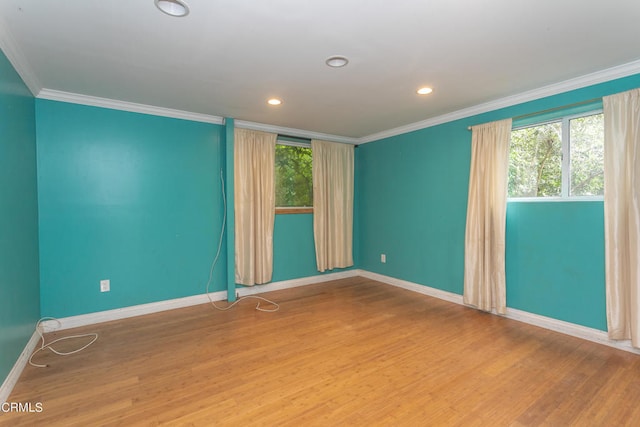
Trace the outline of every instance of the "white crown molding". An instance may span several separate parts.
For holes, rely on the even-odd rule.
[[[31,93],[35,96],[39,93],[42,88],[42,86],[39,80],[36,76],[24,55],[17,49],[15,40],[10,33],[6,24],[0,16],[0,48],[21,78]]]
[[[292,128],[283,127],[242,120],[235,120],[235,127],[239,128],[255,130],[280,134],[303,138],[323,140],[356,145],[359,143],[359,139],[350,137],[321,133]]]
[[[236,121],[236,127],[284,134],[305,138],[326,140],[357,145],[375,141],[492,111],[608,81],[640,73],[640,60],[624,64],[532,90],[452,112],[432,118],[357,138],[313,132],[299,129],[276,126],[241,120]],[[15,41],[0,16],[0,47],[33,95],[39,98],[114,109],[215,124],[223,124],[225,120],[221,117],[172,109],[84,95],[43,88],[24,55],[17,49]]]
[[[153,115],[193,121],[217,124],[223,124],[223,118],[221,117],[172,109],[122,101],[79,94],[49,89],[44,88],[37,94],[37,98],[71,103],[112,109]]]
[[[557,83],[481,104],[410,124],[369,135],[358,139],[356,144],[362,144],[446,123],[456,120],[512,106],[578,89],[616,79],[640,73],[640,60],[638,60]]]
[[[235,127],[282,134],[304,138],[325,140],[357,145],[375,141],[477,115],[582,88],[635,74],[640,73],[640,60],[638,60],[551,85],[466,108],[432,118],[358,138],[328,134],[241,120],[235,120]],[[146,105],[84,95],[48,89],[39,89],[39,85],[29,84],[28,73],[28,67],[14,64],[21,76],[32,92],[36,91],[39,98],[107,108],[208,123],[223,124],[225,120],[221,117]],[[0,43],[3,37],[2,30],[0,30]],[[21,57],[16,51],[16,56]],[[26,59],[21,62],[26,63]]]
[[[23,350],[18,359],[0,387],[0,404],[6,402],[10,395],[22,372],[26,366],[31,355],[40,341],[40,336],[35,330],[34,332]]]

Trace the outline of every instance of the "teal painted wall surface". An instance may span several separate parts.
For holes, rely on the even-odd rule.
[[[468,126],[562,107],[634,88],[640,87],[640,75],[635,75],[545,98],[365,144],[356,150],[358,168],[356,201],[359,211],[358,228],[359,268],[459,294],[463,291],[464,263],[464,240],[470,157],[471,133],[467,130]],[[541,202],[519,203],[509,202],[507,214],[507,303],[509,307],[602,330],[606,329],[605,317],[603,220],[602,202]],[[380,263],[380,253],[387,254],[387,264]]]
[[[211,262],[217,246],[223,214],[220,180],[222,126],[38,99],[36,101],[40,230],[41,310],[43,316],[65,317],[204,293]],[[224,290],[226,254],[223,250],[210,291]],[[98,288],[100,279],[111,280],[111,292],[101,293]]]
[[[458,293],[462,290],[462,271],[460,267],[464,261],[464,228],[466,211],[470,150],[467,130],[455,124],[448,124],[362,145],[356,150],[359,168],[356,200],[358,204],[359,250],[359,267],[366,270]],[[381,263],[379,256],[386,253],[386,264]]]
[[[34,99],[30,92],[3,53],[0,51],[0,384],[2,383],[18,358],[34,331],[40,312],[38,254],[38,221],[36,163],[36,129]]]
[[[551,202],[547,203],[509,202],[507,208],[506,243],[507,306],[514,308],[606,331],[604,244],[604,204],[597,202]]]
[[[273,245],[273,281],[287,280],[321,274],[317,271],[313,231],[313,214],[276,214],[275,219]]]
[[[227,301],[235,301],[236,297],[235,270],[235,228],[234,205],[234,130],[235,122],[233,118],[225,119],[223,152],[225,161],[225,196],[226,202],[225,243],[226,253],[233,255],[227,256],[225,266],[227,297]]]

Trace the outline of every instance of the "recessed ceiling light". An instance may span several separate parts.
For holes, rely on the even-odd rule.
[[[268,104],[274,106],[281,105],[282,103],[283,102],[279,99],[275,98],[272,98],[267,101]]]
[[[433,89],[429,87],[423,87],[417,90],[417,92],[418,94],[423,95],[429,94],[433,92]]]
[[[334,56],[327,58],[325,62],[328,66],[334,68],[338,68],[346,66],[349,62],[347,58],[343,56]]]
[[[158,9],[167,14],[171,16],[178,17],[183,17],[189,14],[189,8],[187,4],[182,0],[155,0],[155,4]]]

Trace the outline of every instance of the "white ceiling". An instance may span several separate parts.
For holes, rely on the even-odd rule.
[[[398,0],[392,1],[372,0],[186,0],[192,12],[185,18],[172,18],[160,12],[151,0],[1,0],[0,4],[3,44],[33,92],[58,91],[141,104],[339,136],[358,141],[380,133],[611,68],[631,63],[639,73],[640,69],[640,0],[585,0]],[[326,58],[337,53],[350,59],[348,67],[333,70],[324,64]],[[424,85],[433,86],[434,94],[418,97],[414,91]],[[267,106],[266,99],[275,96],[284,100],[280,107]]]

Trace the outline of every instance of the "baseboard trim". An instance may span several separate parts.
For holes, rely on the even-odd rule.
[[[198,295],[144,304],[109,310],[62,318],[55,320],[47,320],[41,323],[44,333],[51,332],[55,330],[62,330],[117,320],[185,307],[202,304],[209,302],[207,294]],[[209,294],[212,300],[217,301],[226,299],[226,291],[217,291]]]
[[[457,294],[408,281],[363,270],[360,270],[360,275],[366,278],[384,283],[405,289],[422,294],[458,304],[463,305],[463,297]]]
[[[344,271],[275,282],[269,284],[238,288],[237,292],[241,297],[261,293],[303,286],[352,277],[360,276],[411,291],[464,306],[462,296],[454,293],[360,269]],[[209,299],[206,294],[187,297],[69,317],[41,323],[45,332],[72,328],[132,317],[207,303]],[[503,317],[543,328],[640,355],[640,349],[633,348],[629,340],[619,341],[609,340],[607,332],[507,307],[507,312]],[[19,378],[39,340],[39,336],[35,331],[0,388],[0,402],[5,402]],[[209,294],[212,300],[217,301],[226,300],[226,290]]]
[[[62,330],[128,318],[201,304],[210,303],[210,298],[214,301],[227,300],[227,291],[218,291],[207,294],[203,294],[151,303],[92,313],[45,321],[40,324],[44,333],[56,330]],[[236,289],[240,296],[244,296],[296,287],[303,286],[351,277],[358,276],[360,271],[356,269],[269,283],[252,287],[240,287]],[[39,334],[35,331],[0,388],[0,403],[4,403],[12,391],[27,363],[29,358],[35,349],[40,338]]]
[[[43,332],[50,332],[95,324],[170,310],[208,303],[209,299],[206,293],[192,296],[150,303],[68,317],[55,320],[48,320],[42,323]],[[308,285],[327,281],[356,276],[359,270],[349,270],[340,272],[318,275],[283,281],[273,282],[268,284],[249,287],[237,287],[237,292],[241,297],[261,293]],[[219,291],[208,294],[213,301],[222,301],[227,299],[227,291]]]
[[[34,332],[11,370],[0,387],[0,404],[6,402],[25,367],[27,364],[40,339],[40,335],[35,331]]]
[[[610,340],[607,333],[603,331],[543,316],[512,308],[507,308],[506,314],[499,316],[528,324],[586,340],[640,355],[640,349],[634,348],[631,344],[630,340]],[[361,276],[384,283],[454,303],[464,305],[462,296],[457,294],[437,289],[411,282],[363,270],[358,270]]]
[[[236,288],[236,290],[241,297],[261,293],[274,291],[309,285],[352,277],[355,277],[361,275],[361,270],[354,269],[339,272],[322,274],[295,279],[280,281],[262,285],[258,285],[250,287],[244,287]]]
[[[572,323],[527,312],[511,308],[507,308],[507,312],[503,317],[518,321],[571,336],[575,337],[640,355],[640,349],[634,348],[631,344],[630,340],[612,340],[608,338],[607,332]]]

